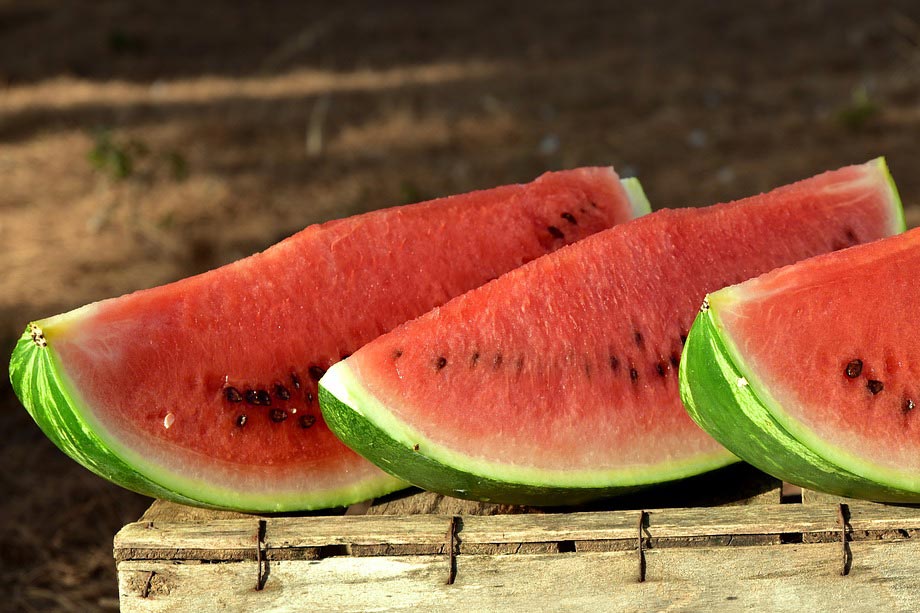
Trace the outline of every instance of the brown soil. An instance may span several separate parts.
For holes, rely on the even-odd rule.
[[[747,3],[635,2],[375,2],[250,3],[248,10],[223,2],[157,2],[0,0],[0,231],[6,239],[0,249],[0,340],[8,351],[26,322],[98,299],[166,282],[237,259],[313,222],[394,204],[530,178],[547,169],[612,162],[623,174],[640,175],[654,206],[702,204],[739,197],[827,169],[886,154],[914,226],[920,219],[920,175],[914,171],[920,121],[920,8],[914,3],[769,1],[746,11]],[[13,609],[85,611],[118,607],[110,540],[121,524],[138,516],[148,501],[96,478],[56,451],[39,432],[3,382],[0,394],[3,433],[0,517],[0,582]]]

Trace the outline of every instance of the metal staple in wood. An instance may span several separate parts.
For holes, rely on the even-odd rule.
[[[847,540],[849,507],[844,503],[838,503],[838,518],[840,525],[841,551],[842,558],[841,575],[846,577],[850,571],[852,560],[852,554]]]
[[[145,599],[149,597],[152,587],[152,580],[155,575],[155,571],[149,571],[145,579],[144,585],[142,589],[141,598]]]
[[[452,516],[450,519],[447,535],[448,561],[448,571],[446,585],[452,585],[456,578],[456,538],[457,528],[459,520],[459,516]]]
[[[264,588],[267,577],[267,563],[265,557],[265,552],[266,520],[263,519],[258,521],[257,544],[257,578],[256,591],[260,591]]]
[[[637,545],[638,563],[638,582],[644,582],[646,578],[646,564],[643,539],[643,530],[646,519],[646,512],[642,509],[639,514],[638,523]]]

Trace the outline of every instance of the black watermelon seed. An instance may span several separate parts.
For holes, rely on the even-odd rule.
[[[547,230],[551,236],[552,236],[556,239],[564,239],[564,233],[557,227],[551,225],[547,227]]]
[[[291,381],[294,388],[294,389],[299,390],[301,387],[301,383],[300,379],[296,373],[292,372],[290,376]]]
[[[643,343],[643,338],[642,334],[638,331],[634,331],[634,338],[636,345],[641,347]]]
[[[447,359],[445,357],[441,356],[435,360],[434,365],[435,369],[439,371],[445,367],[447,363]]]
[[[351,355],[350,353],[344,353],[340,355],[340,360],[345,360],[352,356]]]
[[[659,376],[663,377],[666,376],[667,369],[667,365],[664,361],[660,361],[656,366],[656,370]]]
[[[916,406],[913,400],[909,398],[906,398],[903,407],[903,413],[907,413],[913,410]]]
[[[883,382],[876,380],[869,380],[867,383],[867,387],[872,394],[875,395],[881,392],[884,388]]]
[[[676,353],[672,353],[670,356],[670,364],[671,364],[673,368],[678,368],[680,359],[680,356]]]
[[[860,359],[856,359],[851,361],[846,365],[845,370],[845,374],[847,377],[852,379],[857,377],[862,373],[863,363]]]
[[[617,357],[613,355],[610,355],[609,360],[610,368],[615,371],[618,370],[619,366],[619,361]]]
[[[686,333],[682,333],[679,337],[682,345],[686,344],[687,339],[687,335]]]
[[[245,401],[249,404],[256,405],[260,404],[258,395],[256,390],[246,389],[244,395]]]
[[[274,391],[276,396],[281,400],[289,400],[291,397],[290,393],[286,387],[280,383],[276,383],[274,387]]]
[[[634,368],[630,368],[630,377],[633,382],[637,382],[639,377],[638,371]]]
[[[559,216],[563,219],[574,225],[577,225],[577,221],[576,219],[571,213],[567,212],[564,212]]]
[[[271,406],[271,398],[267,390],[260,389],[255,391],[257,399],[257,404],[264,406]]]
[[[393,351],[392,355],[394,360],[399,358],[403,355],[403,351],[399,349],[397,349]]]
[[[316,416],[305,414],[300,416],[299,421],[300,428],[307,429],[313,426],[316,422]]]
[[[501,365],[503,361],[503,357],[500,353],[495,355],[493,359],[493,368],[498,369]]]
[[[282,409],[275,408],[277,409],[273,409],[269,412],[269,416],[272,422],[279,423],[285,421],[288,417],[288,412]]]
[[[474,352],[471,356],[470,361],[470,365],[473,369],[476,366],[480,358],[480,354],[479,352]]]
[[[413,450],[415,451],[419,451],[420,447],[421,446],[417,443],[413,445]]]
[[[308,404],[312,404],[314,400],[314,395],[312,392],[308,391],[307,393],[306,391],[305,399]]]
[[[239,427],[244,427],[248,420],[248,418],[246,414],[241,414],[236,417],[235,422],[236,426]]]
[[[319,366],[315,365],[311,365],[308,370],[310,377],[315,381],[319,381],[325,373],[325,370]]]
[[[235,403],[242,402],[243,398],[239,391],[234,387],[227,387],[225,390],[225,395],[226,399],[230,402]]]
[[[846,226],[844,233],[845,238],[848,242],[848,243],[852,245],[858,243],[859,241],[857,237],[852,229]]]

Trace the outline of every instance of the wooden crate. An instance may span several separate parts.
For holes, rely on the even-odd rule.
[[[699,497],[681,486],[574,511],[544,510],[466,502],[419,491],[349,508],[345,515],[259,516],[203,510],[157,501],[140,520],[123,527],[114,540],[122,611],[329,611],[436,610],[471,611],[728,609],[791,610],[920,610],[920,536],[920,509],[835,499],[806,491],[784,505],[780,484],[741,468],[709,479]],[[669,501],[696,505],[670,508]]]

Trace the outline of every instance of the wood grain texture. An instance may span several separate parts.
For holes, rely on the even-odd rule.
[[[334,555],[377,555],[437,553],[444,551],[448,515],[376,516],[266,517],[265,549],[269,559],[312,559]],[[653,546],[698,546],[720,544],[753,543],[751,536],[777,537],[788,534],[806,535],[811,541],[834,540],[840,529],[837,504],[769,505],[647,510],[646,536]],[[464,516],[458,520],[459,553],[516,552],[526,543],[529,551],[558,551],[560,542],[571,548],[610,550],[630,548],[636,539],[637,511],[598,512],[480,516]],[[115,537],[116,560],[144,559],[193,560],[254,560],[259,519],[250,515],[237,519],[217,519],[205,522],[138,522],[126,525]],[[849,503],[849,524],[853,538],[885,533],[880,538],[908,536],[920,528],[920,509],[865,503]]]
[[[917,609],[920,591],[912,588],[920,569],[920,509],[824,497],[805,490],[802,504],[780,504],[780,484],[764,480],[748,498],[723,501],[721,506],[646,508],[643,535],[646,581],[638,583],[637,524],[642,503],[662,499],[619,500],[609,505],[626,507],[618,510],[592,505],[580,511],[502,506],[458,500],[426,492],[408,492],[340,511],[279,516],[262,516],[202,510],[157,501],[139,521],[125,526],[114,541],[123,611],[275,610],[383,611],[412,609],[532,611],[549,602],[555,610],[760,609],[764,610],[859,609],[859,603],[905,611]],[[456,516],[455,585],[449,585],[448,526]],[[255,590],[259,575],[257,548],[260,522],[265,522],[263,590]],[[840,526],[840,502],[846,504],[846,526]],[[849,575],[841,576],[845,561]]]
[[[264,590],[255,591],[256,565],[248,561],[216,564],[178,564],[161,561],[123,561],[118,564],[122,611],[128,612],[199,611],[205,601],[210,611],[253,610],[293,611],[314,610],[335,611],[470,610],[532,611],[542,603],[552,603],[553,609],[565,611],[695,610],[858,610],[861,605],[877,610],[908,611],[920,608],[920,590],[915,589],[920,542],[907,540],[894,542],[859,542],[852,545],[854,563],[849,576],[840,576],[837,544],[788,545],[647,550],[646,582],[637,582],[635,552],[596,552],[521,556],[501,555],[458,556],[455,585],[446,586],[447,556],[334,557],[310,562],[282,561],[270,562]]]

